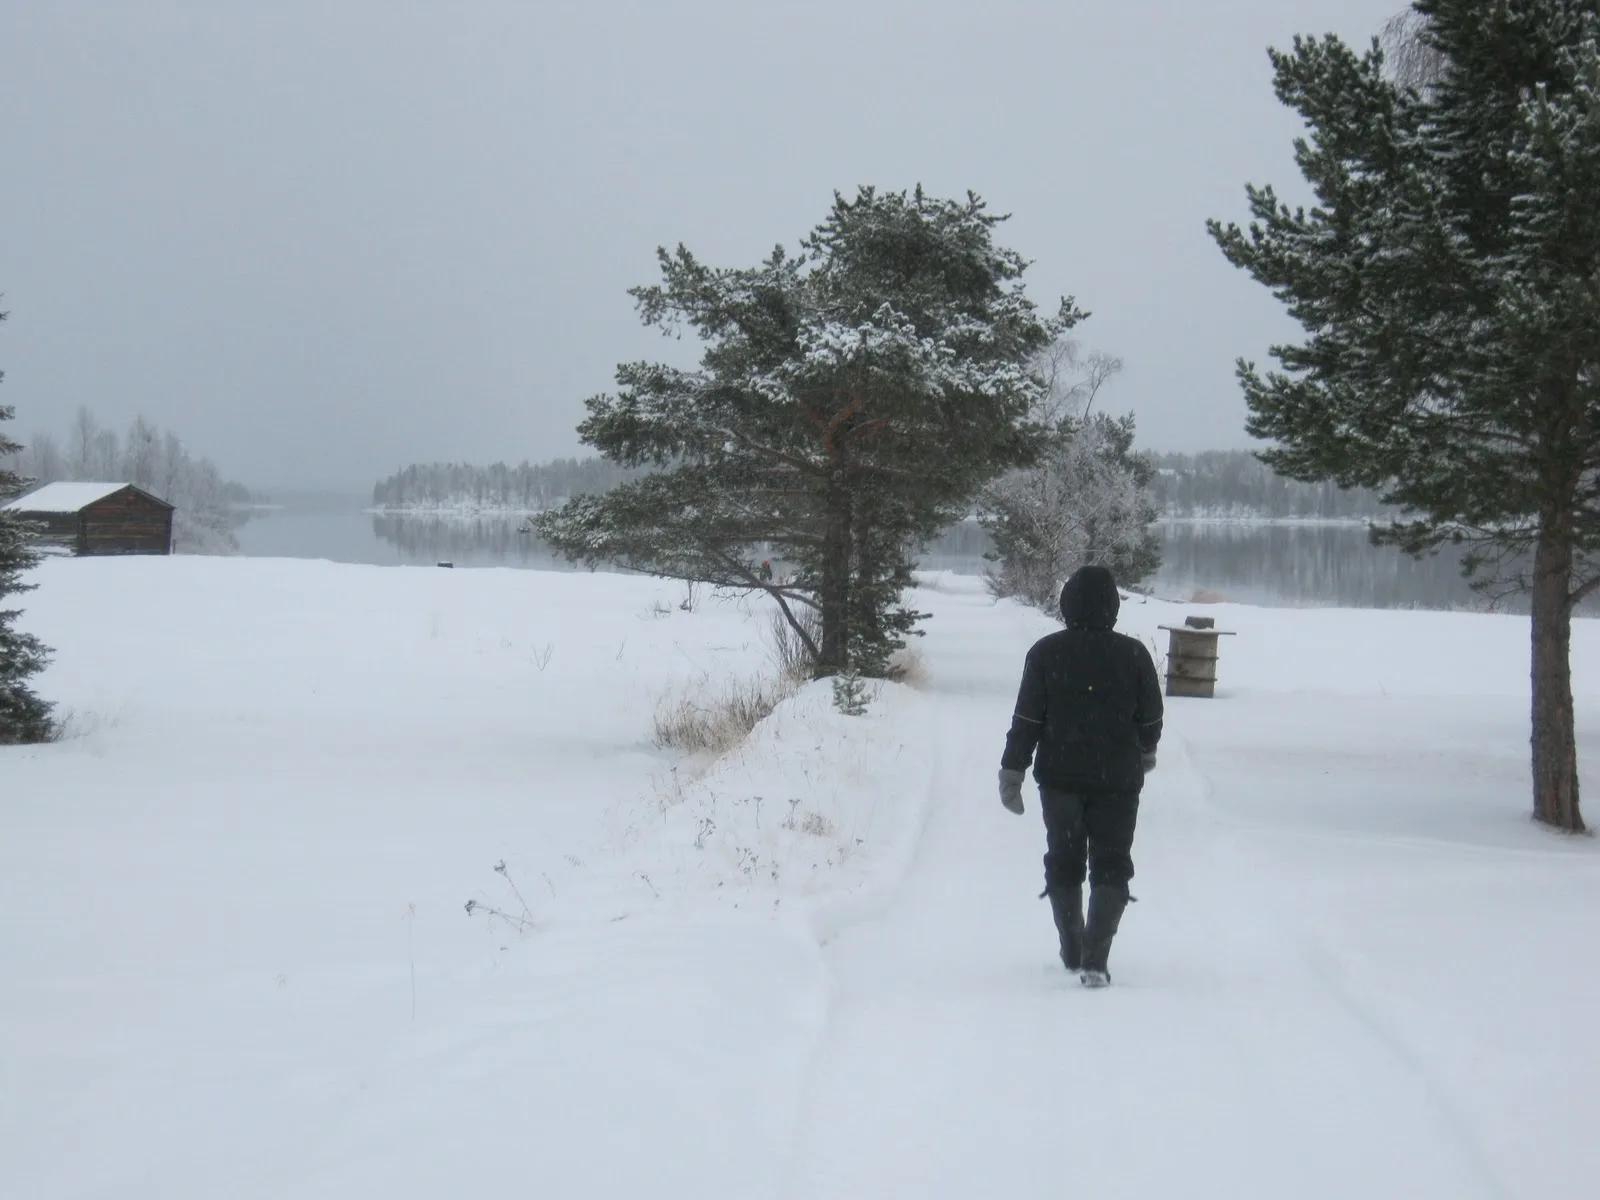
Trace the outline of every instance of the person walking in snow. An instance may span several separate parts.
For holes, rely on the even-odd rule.
[[[1163,722],[1163,700],[1155,666],[1147,648],[1137,639],[1113,632],[1121,601],[1112,573],[1102,566],[1086,566],[1075,572],[1062,591],[1060,605],[1066,628],[1038,641],[1028,653],[999,775],[1001,801],[1010,812],[1023,814],[1022,783],[1032,762],[1047,833],[1045,881],[1059,938],[1061,962],[1091,988],[1109,985],[1108,956],[1129,897],[1128,884],[1134,873],[1131,854],[1144,775],[1154,768]],[[1086,920],[1083,891],[1086,875],[1091,886]]]

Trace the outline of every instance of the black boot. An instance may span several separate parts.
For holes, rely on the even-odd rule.
[[[1085,923],[1083,904],[1082,886],[1056,887],[1047,891],[1051,904],[1055,925],[1058,931],[1061,959],[1067,970],[1076,972],[1082,967]]]
[[[1109,953],[1129,897],[1126,885],[1096,883],[1091,889],[1086,926],[1083,937],[1082,982],[1086,987],[1104,987],[1110,983],[1108,968]]]

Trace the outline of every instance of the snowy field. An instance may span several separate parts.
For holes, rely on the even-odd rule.
[[[1052,624],[950,575],[927,579],[924,686],[886,688],[865,719],[839,717],[816,686],[785,703],[740,750],[713,764],[680,760],[650,743],[659,698],[770,670],[763,609],[709,598],[686,610],[682,585],[611,575],[354,567],[296,560],[50,560],[22,623],[58,649],[40,689],[70,713],[70,735],[57,745],[0,752],[0,1197],[39,1200],[787,1197],[1578,1198],[1600,1190],[1600,846],[1543,832],[1528,821],[1526,620],[1459,614],[1208,608],[1227,629],[1217,701],[1169,701],[1168,735],[1144,796],[1132,906],[1112,958],[1115,988],[1085,993],[1060,970],[1042,887],[1038,803],[1020,821],[999,808],[993,781],[1024,650]],[[1600,814],[1600,626],[1577,626],[1573,659],[1592,820]],[[1120,627],[1145,638],[1196,608],[1133,602]],[[465,906],[470,899],[532,922],[521,928]]]

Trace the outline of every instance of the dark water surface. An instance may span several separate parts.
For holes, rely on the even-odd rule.
[[[1459,576],[1459,555],[1449,552],[1418,562],[1392,549],[1372,547],[1361,526],[1166,523],[1157,528],[1163,543],[1163,567],[1145,586],[1164,597],[1187,599],[1200,590],[1241,602],[1277,606],[1483,608],[1484,603]],[[429,565],[446,560],[458,567],[500,566],[560,570],[575,569],[532,537],[518,532],[523,519],[501,515],[470,517],[367,513],[360,497],[290,498],[280,508],[261,511],[237,532],[245,555],[308,558],[381,565]],[[926,551],[922,567],[975,574],[983,572],[988,540],[974,524],[952,530]]]

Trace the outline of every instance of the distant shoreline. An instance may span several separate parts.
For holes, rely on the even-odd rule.
[[[1244,514],[1159,515],[1153,523],[1158,526],[1255,526],[1361,528],[1386,519],[1380,516],[1328,517],[1300,517],[1268,516]],[[488,518],[528,518],[550,509],[544,509],[487,505],[447,504],[443,505],[406,505],[366,506],[361,511],[370,515],[402,517],[475,519]],[[977,524],[976,518],[967,517],[959,524]]]
[[[548,510],[490,505],[405,505],[369,506],[360,510],[367,514],[385,516],[450,517],[470,518],[485,517],[525,518]]]
[[[1175,516],[1163,515],[1156,518],[1155,525],[1228,525],[1322,527],[1352,527],[1361,528],[1387,519],[1378,516],[1342,517],[1285,517],[1242,515],[1214,516]]]

